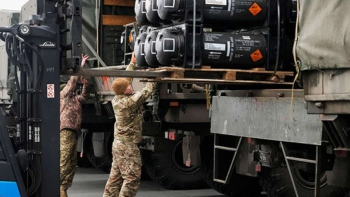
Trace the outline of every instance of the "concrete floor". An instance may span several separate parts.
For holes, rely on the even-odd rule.
[[[106,174],[96,169],[92,168],[77,168],[77,170],[73,181],[73,185],[68,191],[69,197],[102,197],[104,187],[108,178],[108,174]],[[164,196],[171,197],[223,197],[223,195],[211,189],[191,190],[168,190],[163,188],[159,186],[155,183],[150,180],[142,180],[139,190],[136,197],[160,197]]]

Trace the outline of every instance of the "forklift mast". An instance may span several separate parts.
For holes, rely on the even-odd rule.
[[[11,62],[20,73],[16,80],[17,106],[15,113],[16,126],[13,133],[7,126],[7,109],[0,107],[0,196],[14,196],[59,197],[59,174],[59,159],[60,143],[59,132],[60,122],[59,118],[60,74],[62,70],[75,69],[79,67],[82,47],[81,36],[82,35],[81,0],[37,0],[37,10],[28,21],[8,27],[0,27],[0,39],[6,43],[6,51]],[[72,41],[67,44],[68,36]]]

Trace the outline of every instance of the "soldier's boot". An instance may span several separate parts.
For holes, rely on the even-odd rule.
[[[66,188],[62,188],[61,186],[60,191],[60,197],[68,197],[67,193],[67,189]]]

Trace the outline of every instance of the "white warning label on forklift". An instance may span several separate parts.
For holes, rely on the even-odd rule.
[[[221,51],[225,51],[226,50],[226,46],[225,44],[215,43],[205,43],[204,49],[207,50]]]
[[[55,96],[54,88],[54,84],[47,84],[47,98],[54,98]]]
[[[212,5],[221,5],[226,6],[227,4],[227,0],[206,0],[205,3],[205,4]]]

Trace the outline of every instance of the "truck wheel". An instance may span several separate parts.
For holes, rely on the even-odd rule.
[[[204,188],[208,186],[203,179],[202,175],[200,171],[199,167],[187,167],[183,164],[182,153],[182,141],[177,142],[172,151],[156,152],[146,151],[142,151],[143,155],[143,159],[145,168],[151,179],[163,187],[169,189],[177,190],[182,189],[195,189]]]
[[[260,187],[258,178],[250,177],[237,174],[234,171],[233,173],[230,180],[229,184],[224,185],[224,184],[216,182],[213,181],[213,172],[212,168],[208,168],[203,166],[202,171],[204,178],[210,187],[217,191],[218,192],[224,194],[228,196],[243,197],[255,197],[260,196],[261,192],[261,187]]]
[[[261,174],[260,179],[260,184],[263,189],[267,194],[268,197],[295,197],[294,191],[287,167],[279,167],[281,168],[269,169],[264,168]],[[298,193],[300,197],[309,197],[314,195],[314,173],[307,173],[306,171],[297,169],[293,167],[291,170],[295,177],[295,182],[297,187]],[[345,190],[334,186],[327,185],[327,178],[326,173],[323,173],[321,180],[321,186],[320,197],[344,197],[349,193]]]
[[[208,136],[202,140],[201,151],[202,161],[202,165],[201,170],[204,178],[208,185],[215,190],[220,193],[224,194],[228,196],[247,197],[255,197],[260,196],[261,192],[261,188],[259,184],[259,179],[257,178],[240,175],[233,171],[229,184],[224,185],[224,184],[213,181],[213,149],[214,145],[213,140],[213,136]]]
[[[107,173],[110,173],[111,166],[113,161],[112,149],[112,145],[114,140],[114,132],[112,131],[110,132],[105,132],[104,146],[105,146],[104,150],[105,152],[105,156],[103,158],[103,162],[101,163],[99,168],[103,171]]]
[[[86,155],[87,154],[83,154],[83,157],[80,157],[80,152],[78,152],[77,157],[77,166],[80,167],[84,168],[91,167],[92,167],[92,166]]]
[[[110,153],[111,156],[111,145],[109,150],[108,148],[108,145],[104,148],[105,152],[105,156],[101,157],[96,157],[94,154],[93,146],[92,141],[92,133],[88,133],[85,138],[84,145],[84,155],[85,153],[88,160],[89,160],[93,167],[97,168],[103,171],[104,172],[108,173],[110,172],[111,164],[111,159],[108,153],[108,150]],[[105,135],[107,136],[104,144],[108,144],[108,134]]]

